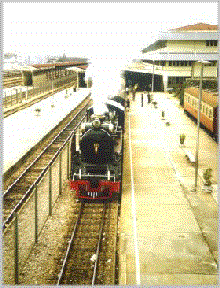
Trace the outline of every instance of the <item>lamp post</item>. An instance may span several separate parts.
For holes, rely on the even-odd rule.
[[[199,138],[200,120],[200,110],[202,98],[202,88],[203,72],[203,68],[204,64],[209,64],[209,62],[207,61],[199,61],[197,62],[201,64],[200,77],[199,95],[198,107],[197,122],[197,139],[196,143],[195,160],[195,192],[197,189],[198,171],[198,164],[199,146]]]

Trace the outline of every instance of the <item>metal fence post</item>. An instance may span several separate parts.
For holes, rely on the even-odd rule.
[[[53,215],[52,214],[52,168],[50,165],[49,170],[49,216]]]
[[[18,215],[16,211],[15,213],[15,241],[15,284],[19,284],[19,247],[18,230]]]
[[[59,157],[59,194],[63,193],[62,192],[62,152]]]
[[[70,158],[69,160],[70,156],[70,150],[69,152],[70,148],[70,144],[68,141],[67,148],[67,178],[69,181],[70,175],[70,166],[69,168],[70,164]]]
[[[38,240],[38,190],[36,185],[35,190],[35,241],[37,244]]]

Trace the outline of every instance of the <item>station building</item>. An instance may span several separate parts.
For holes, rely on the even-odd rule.
[[[10,61],[10,66],[4,65],[3,78],[3,84],[4,88],[16,86],[24,86],[43,87],[47,87],[58,86],[67,81],[68,82],[72,81],[76,82],[76,88],[84,88],[88,86],[85,79],[85,72],[88,67],[88,61],[82,60],[84,61],[73,61],[49,63],[42,64],[22,65],[15,65],[11,65]]]
[[[88,63],[78,62],[62,62],[58,63],[33,64],[32,66],[27,66],[22,68],[22,73],[24,86],[28,86],[33,85],[34,87],[38,87],[48,85],[52,85],[52,82],[56,83],[59,80],[70,78],[75,78],[78,87],[86,87],[85,78],[85,71],[88,66]]]
[[[209,61],[210,63],[204,67],[203,74],[203,80],[210,80],[217,79],[218,71],[218,25],[211,25],[203,23],[199,23],[194,25],[190,25],[170,30],[167,32],[163,32],[159,35],[159,39],[152,44],[142,50],[143,55],[141,60],[137,60],[128,68],[133,72],[155,74],[154,91],[158,91],[157,86],[162,87],[163,91],[167,92],[167,88],[175,87],[184,82],[187,78],[198,79],[200,78],[201,64],[197,61]],[[160,75],[157,81],[157,75]],[[158,80],[161,82],[158,85]]]

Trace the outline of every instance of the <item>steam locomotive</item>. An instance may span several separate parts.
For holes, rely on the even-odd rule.
[[[71,189],[76,191],[77,198],[82,199],[108,199],[120,192],[121,176],[122,141],[122,137],[124,121],[124,108],[113,101],[110,104],[105,103],[109,111],[100,115],[92,114],[92,106],[89,110],[89,118],[86,123],[82,123],[79,133],[73,136],[71,146],[71,176],[70,185]]]

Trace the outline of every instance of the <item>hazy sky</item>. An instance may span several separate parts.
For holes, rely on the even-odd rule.
[[[217,2],[200,3],[196,2],[174,3],[98,3],[32,3],[10,3],[4,3],[4,48],[5,52],[21,51],[30,54],[34,53],[53,54],[66,54],[74,56],[99,57],[122,57],[135,58],[141,49],[147,46],[157,38],[157,33],[161,31],[165,31],[169,29],[200,22],[212,24],[217,24]]]
[[[92,63],[88,71],[95,72],[96,78],[103,71],[107,73],[111,71],[115,71],[119,73],[118,68],[123,66],[129,60],[137,58],[141,55],[140,51],[155,41],[159,32],[174,28],[197,23],[202,22],[210,24],[217,24],[217,12],[218,2],[194,2],[174,3],[170,2],[138,3],[90,3],[86,2],[82,3],[52,3],[48,2],[12,3],[4,3],[4,25],[3,29],[4,33],[4,52],[21,52],[31,56],[31,58],[36,55],[63,55],[64,51],[67,56],[89,57]],[[99,76],[103,79],[107,79],[104,74]]]

